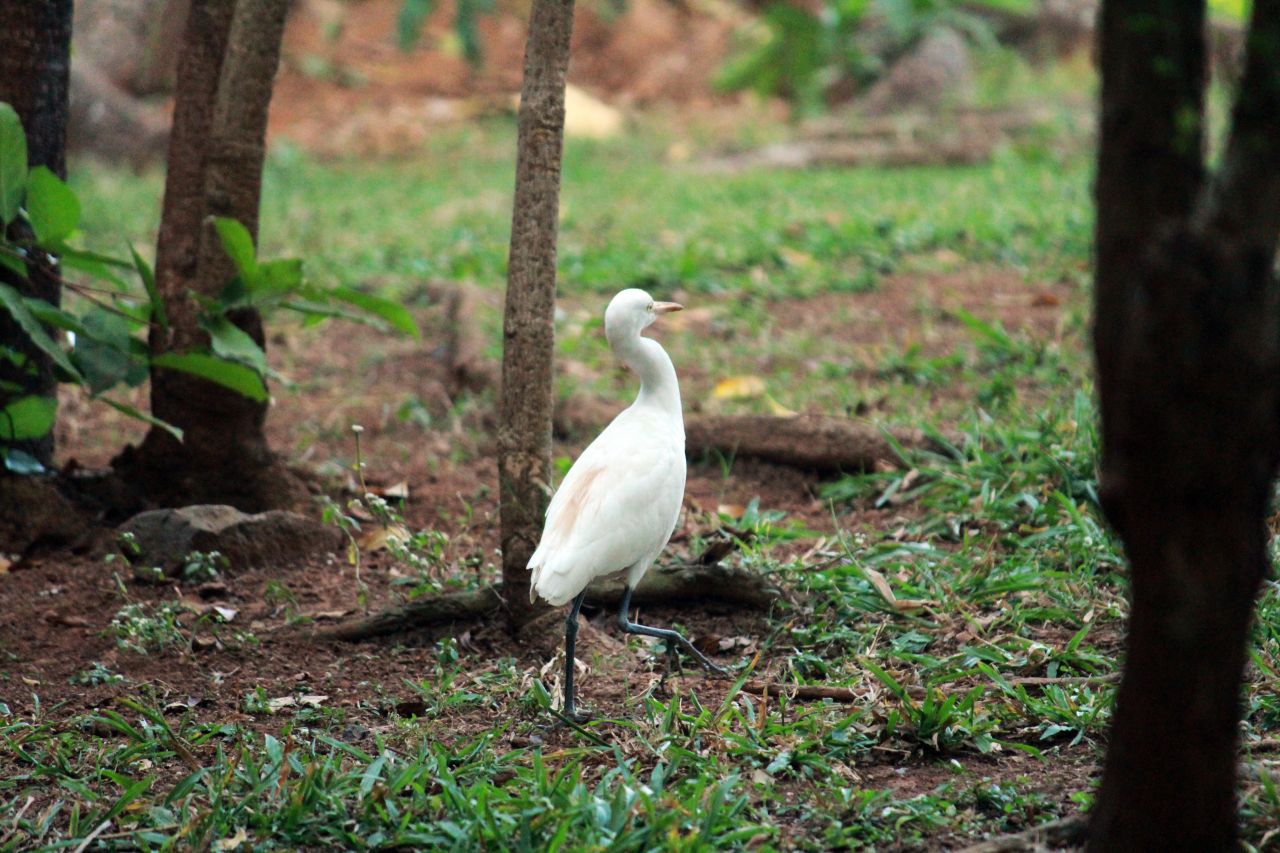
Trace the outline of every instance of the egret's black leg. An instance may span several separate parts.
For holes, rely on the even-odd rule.
[[[629,618],[629,609],[632,590],[629,586],[625,588],[619,615],[619,624],[624,632],[655,637],[666,641],[669,654],[675,656],[675,643],[679,643],[708,670],[723,675],[728,675],[729,671],[712,662],[693,646],[691,642],[676,631],[646,626],[631,622]]]
[[[576,709],[574,683],[576,637],[578,630],[579,612],[586,595],[585,588],[573,601],[565,626],[566,666],[563,688],[564,694],[563,713],[569,718],[579,722],[586,719],[586,715],[578,713]]]

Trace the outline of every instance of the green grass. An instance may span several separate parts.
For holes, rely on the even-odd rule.
[[[378,715],[376,694],[360,709],[307,708],[269,720],[265,686],[243,698],[255,726],[167,717],[142,685],[118,711],[41,710],[19,717],[0,704],[0,738],[21,775],[0,781],[0,849],[73,848],[108,821],[99,839],[108,849],[190,849],[245,835],[245,848],[659,850],[935,847],[940,839],[1013,831],[1090,803],[1087,780],[1061,796],[1042,786],[1064,755],[1087,761],[1101,750],[1120,662],[1125,583],[1118,543],[1102,522],[1096,495],[1097,438],[1081,306],[1069,309],[1068,336],[1050,343],[971,316],[950,316],[963,330],[944,356],[888,347],[871,365],[855,362],[834,338],[769,335],[769,307],[778,301],[878,287],[894,272],[927,275],[940,267],[1014,270],[1031,281],[1068,280],[1083,288],[1090,232],[1087,161],[1034,150],[1004,150],[989,164],[964,168],[716,174],[664,163],[666,132],[648,126],[622,142],[568,145],[560,277],[571,315],[560,326],[559,353],[598,372],[590,390],[621,395],[627,386],[611,367],[595,319],[606,293],[634,284],[718,308],[714,335],[668,335],[678,365],[706,363],[685,386],[688,399],[704,401],[716,378],[741,373],[764,374],[776,399],[790,407],[839,412],[876,397],[879,421],[925,427],[944,441],[941,451],[906,453],[901,470],[845,476],[822,487],[840,531],[799,557],[791,542],[814,538],[775,507],[753,506],[734,526],[752,533],[733,560],[776,577],[801,595],[801,609],[779,608],[761,645],[779,680],[849,686],[855,703],[769,701],[739,693],[705,706],[693,692],[631,696],[632,718],[575,729],[570,747],[549,750],[535,743],[548,718],[545,693],[507,660],[477,672],[442,644],[435,673],[412,687],[423,701],[419,717],[382,726],[371,745],[346,740],[347,725]],[[316,163],[286,147],[275,150],[265,178],[264,256],[299,255],[314,278],[412,299],[424,281],[461,279],[495,290],[504,284],[514,126],[496,122],[443,134],[415,159],[390,163]],[[90,244],[151,243],[161,181],[90,167],[75,174]],[[1274,737],[1280,721],[1274,686],[1280,664],[1280,594],[1269,586],[1254,635],[1255,677],[1246,690],[1245,738]],[[1280,815],[1280,799],[1266,775],[1244,791],[1244,831],[1256,843]],[[863,775],[888,760],[942,775],[906,795]],[[492,729],[458,731],[458,715],[487,719]],[[1021,771],[991,775],[1014,755]]]
[[[666,164],[666,137],[651,129],[620,140],[606,143],[570,141],[566,150],[559,266],[563,293],[604,295],[626,286],[772,299],[872,287],[880,277],[933,250],[948,248],[965,261],[998,263],[1040,273],[1086,255],[1091,225],[1085,160],[1061,161],[1041,150],[1004,151],[992,164],[972,167],[796,172],[749,171],[731,175],[707,174],[697,163]],[[314,163],[287,146],[277,146],[268,162],[263,199],[263,254],[303,256],[312,277],[323,283],[376,287],[393,295],[410,293],[425,280],[465,280],[496,288],[504,284],[513,172],[514,124],[497,120],[465,130],[451,130],[415,158],[391,163]],[[138,178],[96,167],[73,173],[73,183],[84,200],[84,229],[98,248],[118,248],[124,239],[150,246],[158,219],[161,178],[154,173]]]

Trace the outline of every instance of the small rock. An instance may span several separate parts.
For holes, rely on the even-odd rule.
[[[885,75],[872,86],[860,103],[860,109],[867,114],[877,114],[911,108],[932,108],[951,102],[963,102],[969,98],[973,82],[973,69],[968,47],[963,37],[955,30],[943,27],[929,34],[920,43],[894,62]]]
[[[254,566],[292,562],[315,554],[336,551],[344,544],[343,534],[336,527],[329,527],[296,513],[278,510],[250,515],[226,505],[198,505],[176,509],[166,509],[143,512],[126,521],[118,530],[120,534],[131,534],[139,552],[129,555],[135,565],[149,568],[158,565],[167,576],[173,577],[178,573],[191,552],[221,552],[232,571]]]

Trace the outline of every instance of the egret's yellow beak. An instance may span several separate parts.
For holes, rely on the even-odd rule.
[[[653,310],[657,314],[661,314],[679,311],[683,310],[683,306],[678,303],[670,302],[655,302]]]

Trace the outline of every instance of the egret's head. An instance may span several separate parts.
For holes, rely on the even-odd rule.
[[[610,302],[605,313],[606,336],[612,341],[624,337],[638,335],[641,330],[651,324],[662,314],[682,310],[682,305],[672,302],[656,302],[646,291],[635,288],[629,288],[618,293]]]

